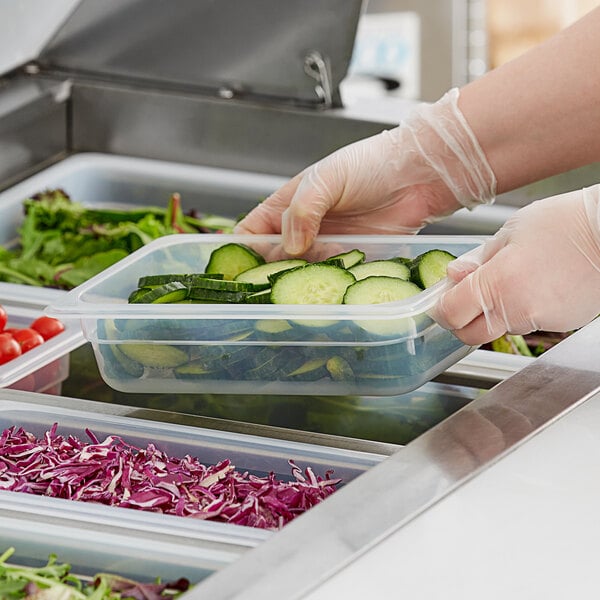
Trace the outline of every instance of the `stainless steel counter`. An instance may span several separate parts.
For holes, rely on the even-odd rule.
[[[325,503],[317,507],[232,565],[212,576],[188,594],[188,598],[279,598],[284,588],[287,598],[326,597],[327,592],[340,594],[338,583],[345,589],[344,597],[363,597],[372,593],[376,582],[378,596],[397,593],[401,568],[395,554],[411,556],[413,536],[402,534],[416,520],[427,530],[428,522],[440,524],[434,508],[452,495],[457,496],[468,483],[482,477],[478,491],[490,500],[494,491],[493,474],[501,462],[528,445],[591,398],[597,398],[589,410],[597,416],[600,370],[597,365],[600,354],[600,320],[561,343],[528,367],[506,380],[357,479]],[[427,549],[420,547],[420,554],[413,554],[412,590],[419,597],[445,597],[448,592],[443,582],[426,579],[431,575]],[[501,551],[509,552],[537,531],[528,529],[527,520],[521,519],[522,531],[513,539],[502,538],[503,521],[486,509],[486,530],[473,523],[466,530],[475,541],[487,534],[503,543]],[[564,467],[536,469],[534,463],[529,470],[541,485],[549,485],[554,477],[564,475]],[[573,517],[581,540],[589,541],[585,526],[587,518],[572,516],[566,505],[556,519],[565,524]],[[600,421],[596,416],[586,429],[587,435],[593,435],[597,452]],[[578,477],[577,493],[570,489],[571,498],[590,492],[586,477]],[[587,440],[563,435],[561,441],[585,450]],[[564,569],[566,554],[558,552],[549,569]],[[540,509],[547,515],[555,505],[549,497]],[[489,598],[491,589],[473,586],[472,591]],[[477,571],[487,560],[477,553],[477,563],[468,567]],[[420,594],[419,582],[433,592],[431,596]],[[593,488],[595,501],[600,500],[600,486]],[[594,471],[600,469],[598,456],[591,462]],[[442,529],[437,535],[429,534],[436,540],[445,538]],[[577,563],[569,562],[569,572],[577,571]],[[533,522],[539,527],[539,520],[532,514]],[[550,435],[547,448],[552,447],[553,439]],[[543,453],[536,456],[538,460],[545,461]],[[528,498],[525,485],[521,491]],[[454,565],[461,558],[455,554]]]

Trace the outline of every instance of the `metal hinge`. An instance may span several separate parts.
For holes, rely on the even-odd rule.
[[[333,104],[332,80],[329,60],[321,55],[320,51],[311,51],[304,57],[304,70],[307,75],[316,80],[315,92],[323,107],[330,108]]]

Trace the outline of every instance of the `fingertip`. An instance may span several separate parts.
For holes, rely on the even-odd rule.
[[[291,212],[287,209],[282,215],[281,219],[282,229],[282,238],[283,247],[286,253],[292,256],[297,256],[303,253],[307,249],[308,243],[307,237],[303,229],[299,227]]]
[[[458,259],[449,263],[447,269],[447,275],[450,280],[457,283],[461,281],[480,266],[478,263],[465,259]]]

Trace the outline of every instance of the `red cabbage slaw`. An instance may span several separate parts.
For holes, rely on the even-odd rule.
[[[324,477],[317,476],[309,466],[303,471],[290,459],[292,481],[282,481],[272,472],[263,477],[237,470],[228,458],[213,465],[204,465],[197,458],[187,455],[182,458],[169,456],[150,442],[145,448],[135,447],[117,436],[109,435],[102,442],[89,429],[84,430],[92,443],[87,443],[72,435],[66,436],[58,435],[56,422],[40,439],[21,427],[13,426],[4,430],[0,436],[0,490],[5,490],[108,505],[267,529],[278,529],[335,492],[341,480],[331,478],[332,471],[327,471]]]

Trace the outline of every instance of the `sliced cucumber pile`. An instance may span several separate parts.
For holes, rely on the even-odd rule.
[[[433,367],[420,349],[429,333],[414,333],[423,329],[417,318],[380,318],[375,314],[360,320],[208,319],[121,320],[105,330],[106,357],[113,361],[116,374],[125,377],[164,377],[199,380],[314,382],[327,381],[348,384],[355,390],[374,385],[395,385],[399,378],[416,376]],[[129,298],[129,303],[240,303],[369,305],[402,300],[416,295],[445,276],[445,268],[453,256],[443,250],[432,250],[414,258],[394,257],[368,261],[364,252],[354,249],[317,262],[297,258],[267,262],[257,251],[241,244],[229,243],[213,250],[204,272],[196,273],[149,275],[140,278]],[[458,349],[461,343],[452,339]]]
[[[300,258],[269,261],[252,248],[240,243],[227,243],[211,252],[205,273],[147,275],[139,278],[138,288],[129,295],[129,303],[175,303],[179,302],[305,304],[373,304],[406,298],[432,286],[445,276],[447,264],[456,257],[444,250],[436,249],[425,252],[414,259],[396,256],[386,259],[367,261],[365,252],[355,249],[312,263]],[[415,293],[392,298],[380,292],[389,277],[410,282],[413,286],[402,286]],[[368,286],[360,286],[361,295],[351,294],[349,302],[345,296],[347,289],[356,282],[368,278]],[[375,277],[385,278],[378,282]]]

